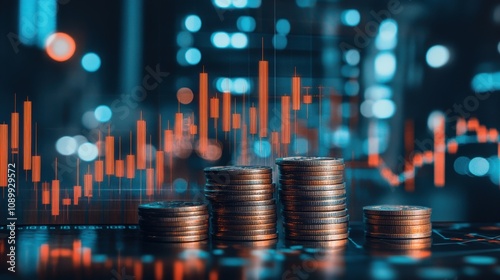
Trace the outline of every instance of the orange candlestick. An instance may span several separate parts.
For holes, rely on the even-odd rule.
[[[200,151],[203,155],[205,153],[208,146],[208,112],[209,108],[208,99],[208,74],[203,71],[199,77],[199,91],[200,89],[199,98],[199,127],[200,147]]]
[[[0,187],[7,187],[8,185],[8,125],[6,124],[0,124]]]
[[[84,196],[87,197],[92,197],[93,195],[93,175],[89,173],[85,174],[84,177]]]
[[[126,156],[126,169],[127,167],[126,177],[127,179],[131,179],[135,178],[135,155],[134,155],[131,154]]]
[[[194,136],[195,135],[197,134],[198,126],[194,124],[191,124],[189,128],[190,135]]]
[[[58,216],[59,214],[59,204],[60,186],[60,182],[57,178],[57,159],[56,157],[55,164],[55,178],[52,182],[51,199],[52,201],[51,206],[52,206],[51,210],[51,214],[54,216]]]
[[[272,148],[276,155],[280,155],[280,141],[279,132],[275,131],[274,131],[272,132],[271,133],[271,142]]]
[[[94,165],[94,169],[95,181],[101,183],[99,182],[103,182],[104,178],[104,162],[101,160],[96,160]]]
[[[210,100],[210,118],[214,119],[218,119],[219,117],[219,109],[220,111],[219,98],[217,97],[212,97]]]
[[[293,76],[295,77],[292,77],[292,110],[296,111],[299,110],[300,110],[300,102],[301,102],[300,98],[301,78],[297,76]]]
[[[253,106],[252,105],[249,109],[249,119],[250,117],[249,124],[250,128],[249,128],[251,136],[257,134],[257,108]]]
[[[74,196],[73,201],[74,199],[74,205],[78,205],[79,203],[79,198],[81,197],[82,193],[82,187],[78,185],[77,185],[75,186],[74,187]]]
[[[11,113],[11,153],[14,154],[18,154],[19,152],[19,113],[15,112]]]
[[[146,171],[146,195],[150,196],[153,195],[154,183],[154,169],[152,168],[147,168]]]
[[[32,157],[32,181],[33,183],[37,183],[41,181],[41,156],[37,155]]]
[[[114,137],[112,136],[106,136],[105,141],[105,174],[109,176],[110,175],[114,175],[115,171],[115,158],[114,141]]]
[[[156,173],[157,189],[160,189],[162,184],[164,183],[164,152],[162,151],[157,151],[156,154],[156,169],[155,167]]]
[[[175,116],[174,133],[176,142],[177,141],[181,141],[183,136],[183,113],[176,113]]]
[[[173,151],[173,147],[174,135],[173,131],[174,130],[168,129],[164,131],[164,148],[165,152],[169,153]]]
[[[49,183],[47,182],[43,182],[42,185],[42,203],[43,205],[47,205],[50,204],[50,196]]]
[[[138,170],[142,170],[146,169],[146,121],[142,119],[142,115],[140,120],[137,121],[137,168]]]
[[[31,170],[32,148],[32,102],[27,100],[28,101],[24,101],[24,108],[23,115],[24,121],[23,132],[23,170]]]
[[[118,178],[124,178],[125,176],[125,161],[121,159],[117,159],[119,160],[116,160],[115,165],[116,170],[115,175]]]
[[[231,96],[230,92],[224,92],[223,95],[222,101],[223,105],[222,114],[222,131],[225,132],[229,132],[231,128]]]
[[[232,129],[236,130],[241,128],[241,114],[237,113],[233,113],[232,116]]]
[[[445,184],[445,153],[446,149],[445,138],[445,117],[440,117],[437,125],[434,130],[434,180],[435,186],[439,187],[443,187]]]
[[[282,96],[281,99],[281,104],[282,108],[281,113],[281,143],[284,144],[289,144],[290,142],[291,135],[290,122],[290,96]]]
[[[268,84],[268,61],[262,60],[259,63],[259,100],[258,98],[259,104],[259,137],[267,137],[268,125],[268,105],[269,101]]]

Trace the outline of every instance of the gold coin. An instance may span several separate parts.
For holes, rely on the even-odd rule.
[[[276,159],[276,164],[282,166],[282,165],[305,166],[335,166],[344,164],[343,158],[325,157],[313,157],[297,156],[292,157],[288,157],[280,158]]]
[[[393,219],[388,218],[384,219],[370,219],[364,218],[364,223],[366,224],[379,225],[386,225],[403,226],[407,226],[420,225],[427,224],[431,223],[429,218],[425,219],[409,219],[407,220]]]
[[[348,223],[346,222],[339,223],[319,224],[307,224],[291,223],[285,222],[284,225],[285,229],[302,230],[347,230],[348,228]]]
[[[221,236],[215,236],[213,237],[219,240],[242,241],[251,241],[266,240],[275,239],[279,236],[278,235],[277,233],[271,233],[273,234],[253,235],[240,236],[236,235],[232,236],[231,235]]]
[[[316,186],[321,185],[329,185],[340,184],[344,182],[343,178],[339,179],[325,180],[316,180],[296,179],[289,179],[283,180],[285,179],[279,179],[279,181],[278,181],[280,185],[312,185]]]
[[[338,204],[340,205],[322,206],[299,206],[287,205],[283,205],[283,209],[286,211],[307,211],[320,212],[333,211],[337,211],[346,209],[347,204]]]
[[[285,229],[285,234],[288,236],[297,236],[308,235],[312,236],[317,235],[327,235],[344,234],[348,232],[348,228],[342,228],[340,229],[325,229],[317,230],[299,229],[301,230],[295,229]]]
[[[348,221],[349,221],[349,216],[347,215],[342,217],[322,218],[301,219],[296,220],[285,217],[283,217],[285,222],[287,223],[302,224],[335,224],[344,223]]]

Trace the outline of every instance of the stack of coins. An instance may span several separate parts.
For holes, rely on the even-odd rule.
[[[393,239],[406,239],[425,238],[431,236],[432,232],[432,226],[430,218],[431,214],[431,208],[418,206],[396,205],[379,205],[377,206],[367,206],[363,207],[365,230],[366,237]]]
[[[277,238],[276,221],[276,202],[274,198],[274,186],[272,182],[272,168],[264,166],[222,166],[218,167],[212,167],[204,169],[206,178],[205,195],[209,202],[210,208],[210,217],[211,233],[214,238],[219,240],[238,241],[252,241],[267,240]]]
[[[348,217],[346,205],[346,193],[343,172],[345,167],[343,159],[328,157],[288,157],[276,159],[279,170],[279,198],[282,205],[282,212],[285,237],[290,240],[311,241],[325,241],[346,239],[348,235]]]
[[[200,202],[172,201],[163,201],[159,202],[155,202],[139,205],[138,209],[139,221],[139,226],[145,239],[150,241],[167,242],[191,242],[205,240],[208,238],[208,208],[207,204]]]

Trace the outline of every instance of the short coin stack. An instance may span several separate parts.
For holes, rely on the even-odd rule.
[[[139,221],[139,225],[142,233],[145,239],[150,241],[167,242],[191,242],[205,240],[208,238],[208,208],[207,204],[200,202],[172,201],[160,201],[139,205],[138,209]]]
[[[376,206],[367,206],[363,207],[364,216],[365,232],[367,237],[394,239],[407,239],[426,238],[432,235],[432,226],[430,218],[431,214],[431,208],[418,206],[396,205],[380,205]]]
[[[344,162],[342,158],[322,157],[288,157],[276,159],[279,170],[279,198],[282,205],[282,213],[284,224],[285,237],[290,240],[311,241],[325,241],[346,239],[348,235],[348,217],[346,203],[346,193],[343,173],[344,169]]]
[[[276,201],[274,197],[275,188],[272,182],[272,168],[265,166],[221,166],[217,167],[210,167],[205,169],[206,182],[205,189],[205,194],[210,206],[210,215],[211,233],[214,238],[219,240],[238,241],[252,241],[267,240],[277,238],[276,219]]]

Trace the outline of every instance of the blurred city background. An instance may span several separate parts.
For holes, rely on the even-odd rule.
[[[385,0],[381,1],[283,0],[139,1],[20,0],[2,2],[0,12],[0,93],[0,122],[8,126],[8,161],[17,163],[17,208],[21,223],[133,223],[137,221],[136,206],[141,202],[164,199],[203,199],[203,168],[216,165],[243,164],[274,165],[275,158],[288,155],[344,156],[351,220],[361,220],[361,206],[382,203],[426,205],[432,207],[434,221],[498,221],[500,206],[500,156],[498,108],[500,104],[500,35],[500,1],[433,1]],[[19,153],[12,145],[13,112],[19,113]],[[7,205],[6,188],[2,184],[2,204]],[[131,167],[126,155],[133,155],[135,165]],[[258,84],[267,85],[268,93],[264,95]],[[0,212],[2,220],[8,215],[6,206]],[[266,72],[259,61],[269,61]]]

